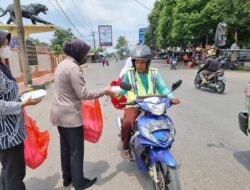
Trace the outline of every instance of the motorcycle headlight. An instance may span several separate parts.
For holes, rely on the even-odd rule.
[[[150,108],[152,113],[155,115],[162,115],[165,111],[165,103],[161,103],[159,104],[155,104],[149,105]]]

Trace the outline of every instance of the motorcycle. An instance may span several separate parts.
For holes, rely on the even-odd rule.
[[[194,84],[197,89],[200,89],[202,87],[214,90],[216,92],[219,94],[221,94],[223,93],[225,89],[225,85],[226,79],[224,76],[224,70],[220,68],[218,71],[214,72],[213,72],[207,76],[206,77],[206,78],[208,82],[202,85],[202,80],[200,76],[200,72],[205,69],[203,65],[198,71],[195,78],[194,83]]]
[[[140,114],[137,118],[135,124],[135,131],[130,141],[130,148],[132,160],[136,160],[135,161],[137,165],[140,170],[148,174],[152,179],[155,189],[156,190],[179,190],[181,189],[178,175],[176,169],[176,162],[174,157],[170,152],[171,147],[173,143],[176,132],[173,122],[170,117],[165,114],[167,109],[171,107],[171,100],[165,96],[143,96],[139,97],[131,103],[122,103],[123,105],[136,106],[140,112]],[[120,85],[121,88],[128,91],[132,88],[130,84],[122,82]],[[182,81],[180,80],[173,84],[171,92],[177,89],[181,85]],[[122,124],[122,118],[118,116],[117,121],[119,132]]]
[[[236,61],[230,61],[230,59],[229,58],[225,58],[223,56],[219,63],[221,67],[221,68],[233,70],[236,70],[238,66],[238,62]]]
[[[171,58],[171,63],[170,61],[171,66],[171,70],[176,70],[177,61],[176,58]]]

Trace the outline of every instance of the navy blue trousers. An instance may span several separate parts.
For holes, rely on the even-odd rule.
[[[0,161],[2,165],[2,167],[0,179],[0,190],[26,190],[25,185],[23,181],[24,178],[26,173],[26,169],[24,157],[24,145],[23,143],[21,144],[16,146],[5,150],[0,150]]]
[[[60,136],[60,140],[61,162],[61,166],[63,175],[63,179],[70,180],[72,180],[73,185],[77,188],[83,186],[84,182],[83,166],[84,158],[83,160],[84,154],[84,147],[83,130],[83,126],[72,128],[68,128],[60,127],[59,125],[58,129]]]

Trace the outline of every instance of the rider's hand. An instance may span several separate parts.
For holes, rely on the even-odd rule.
[[[177,98],[173,98],[172,100],[171,98],[171,103],[174,105],[176,105],[180,103],[180,100]]]
[[[31,105],[35,105],[41,101],[41,99],[33,99],[30,97],[28,98],[26,98],[26,99],[22,101],[22,107],[23,107]]]

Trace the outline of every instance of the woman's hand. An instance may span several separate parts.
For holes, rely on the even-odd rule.
[[[33,99],[30,97],[22,101],[22,107],[23,107],[31,105],[35,105],[41,101],[41,99]]]
[[[109,87],[104,88],[104,91],[105,95],[106,95],[117,98],[118,96],[119,98],[119,94],[114,92],[111,90],[112,86],[107,86]]]
[[[180,100],[177,98],[173,98],[172,100],[171,98],[171,103],[174,105],[176,105],[180,103]]]

